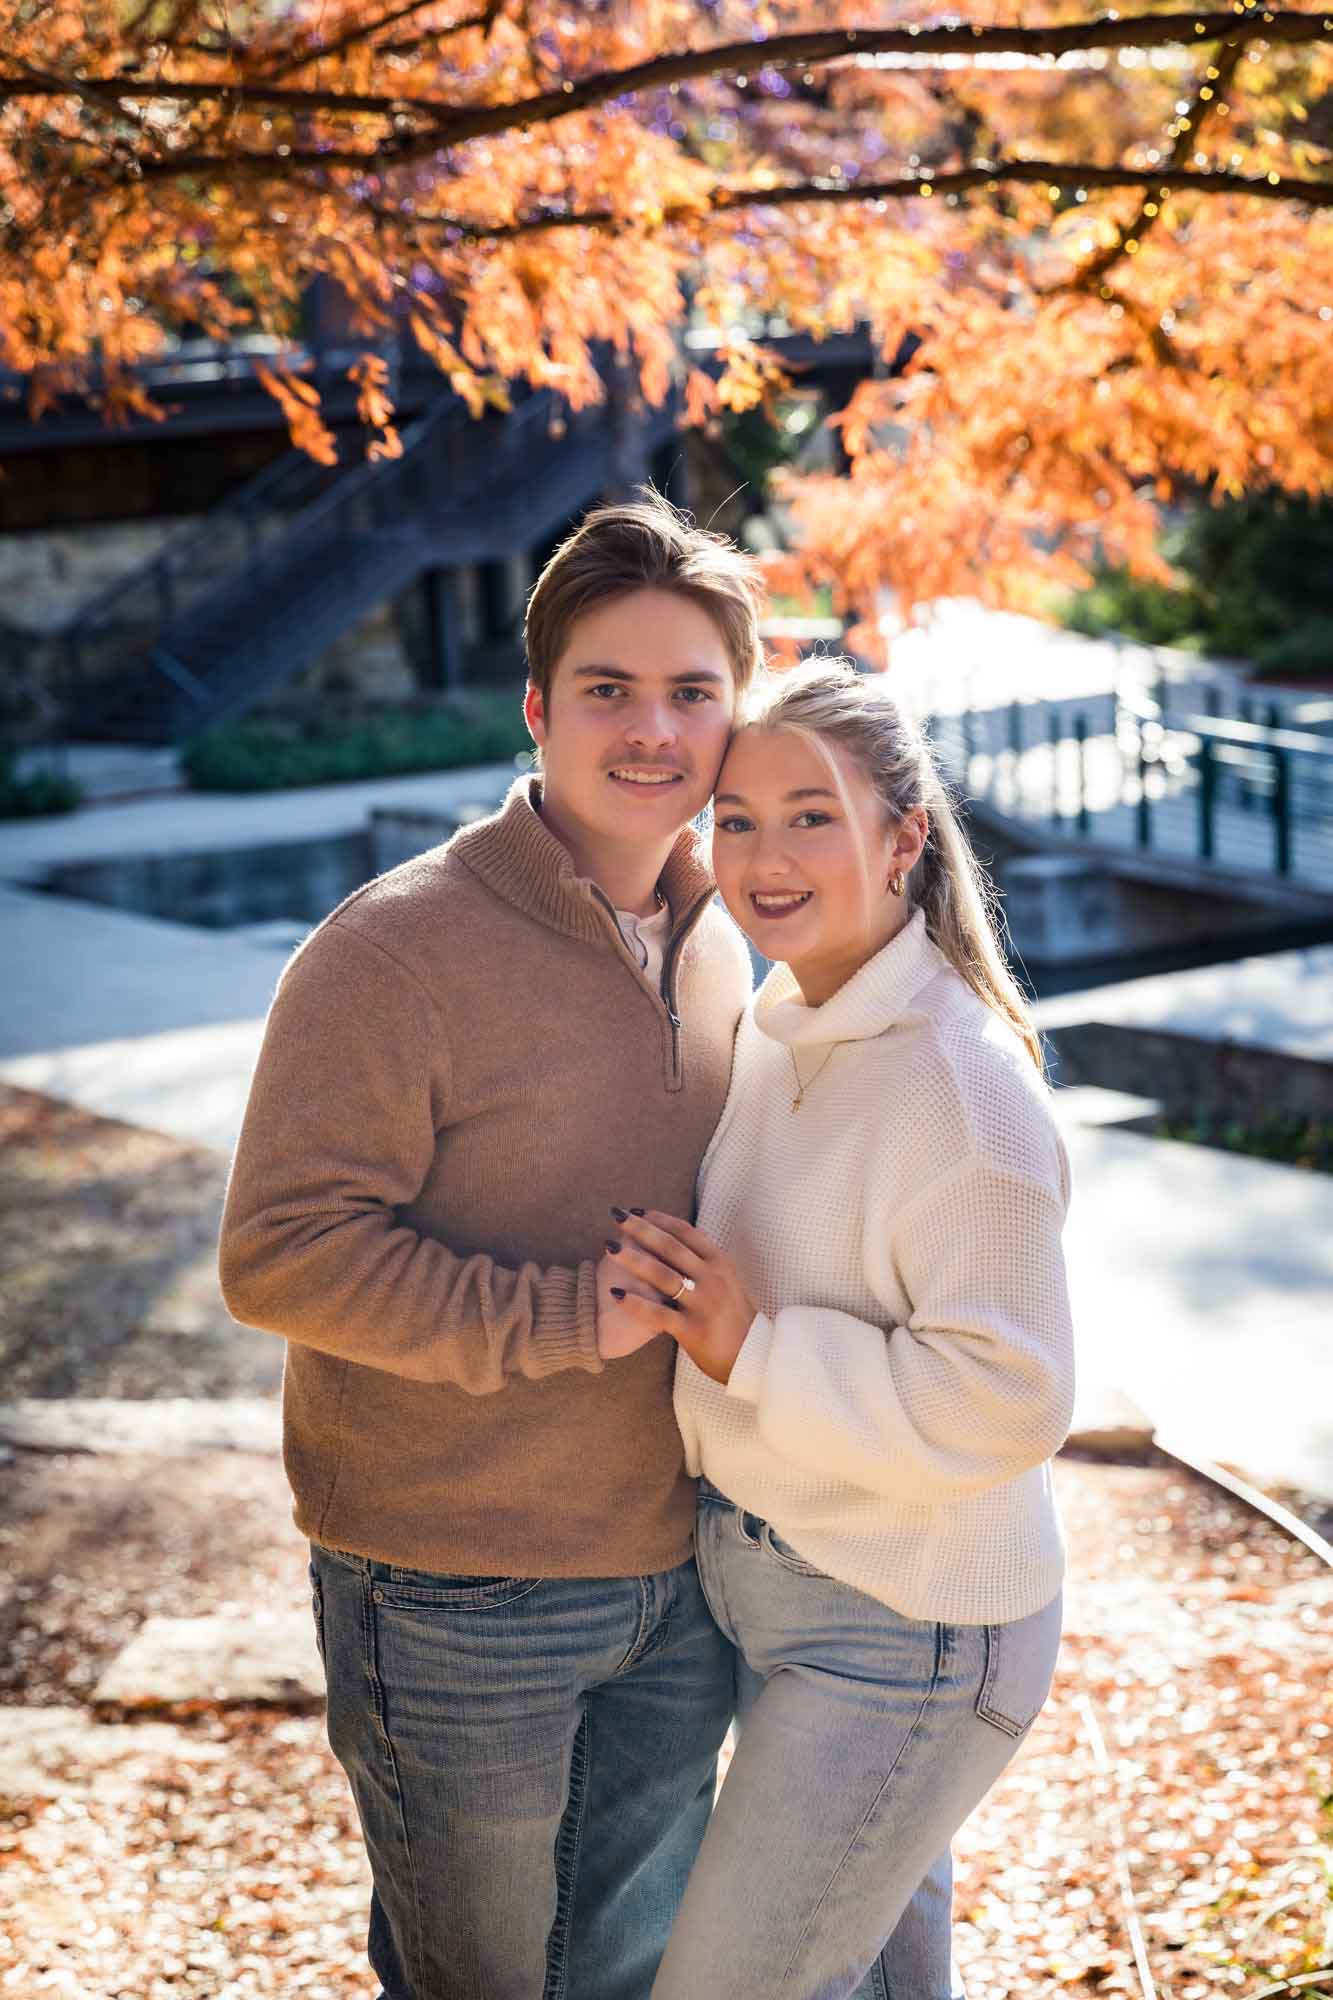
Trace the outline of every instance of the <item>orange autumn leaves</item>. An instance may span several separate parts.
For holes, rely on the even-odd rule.
[[[223,338],[243,327],[271,335],[277,351],[263,375],[303,449],[327,459],[333,444],[291,345],[309,278],[330,272],[346,293],[362,356],[352,371],[374,456],[399,449],[381,343],[405,326],[475,412],[506,400],[505,381],[525,378],[583,404],[603,393],[596,358],[610,349],[631,362],[653,401],[681,381],[689,421],[774,401],[783,375],[762,341],[766,323],[820,336],[866,324],[887,370],[859,391],[841,422],[852,475],[788,482],[808,579],[829,582],[844,607],[869,611],[887,583],[907,608],[962,590],[1021,605],[1102,555],[1153,575],[1158,504],[1185,489],[1333,491],[1333,210],[1319,203],[1151,182],[1155,172],[1327,184],[1333,128],[1333,36],[1313,13],[1294,39],[1272,39],[1237,0],[1237,36],[1159,46],[1129,18],[1117,46],[1052,59],[766,58],[775,38],[804,30],[932,25],[916,0],[649,1],[588,10],[534,0],[216,5],[213,0],[0,0],[0,363],[29,376],[35,408],[93,374],[111,414],[145,405],[133,366],[183,323]],[[595,101],[559,116],[561,94],[665,54],[733,44],[718,73],[594,89]],[[682,363],[681,326],[689,313],[721,331],[707,368]],[[454,141],[458,114],[494,105],[493,131]],[[1048,23],[1096,20],[1089,0],[1050,0]],[[996,177],[951,194],[949,173],[995,164]],[[1005,163],[1051,162],[1049,184],[1005,176]],[[1122,167],[1140,184],[1107,188],[1079,178]],[[970,24],[1003,23],[997,0],[977,0]],[[886,372],[909,334],[918,343],[903,373]],[[891,196],[852,201],[859,187],[887,183]]]

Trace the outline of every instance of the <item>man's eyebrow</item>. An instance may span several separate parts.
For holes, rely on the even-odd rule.
[[[615,680],[628,683],[635,681],[638,677],[628,670],[615,666],[594,664],[580,667],[574,670],[574,678],[588,678],[598,680]],[[701,667],[670,676],[671,685],[704,683],[726,685],[726,676],[713,668]]]
[[[808,798],[820,797],[837,800],[837,794],[825,788],[808,787],[794,790],[785,795],[784,803],[789,803]],[[714,798],[714,804],[732,804],[743,805],[747,803],[741,795],[717,793]]]

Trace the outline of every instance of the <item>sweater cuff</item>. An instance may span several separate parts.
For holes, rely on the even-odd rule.
[[[774,1334],[774,1324],[764,1313],[757,1313],[734,1362],[727,1385],[727,1394],[752,1403],[758,1403]]]
[[[572,1367],[599,1374],[605,1365],[598,1352],[597,1329],[596,1265],[585,1261],[572,1270],[558,1270],[548,1273],[541,1287],[539,1304],[532,1330],[529,1366],[523,1372],[534,1380]]]

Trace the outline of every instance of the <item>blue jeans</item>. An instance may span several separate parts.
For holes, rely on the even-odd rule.
[[[911,1620],[819,1571],[764,1523],[703,1483],[701,1488],[696,1560],[717,1623],[738,1648],[738,1742],[653,1990],[654,2000],[848,2000],[948,2000],[951,1992],[949,1841],[1009,1762],[1048,1693],[1059,1643],[1061,1600],[1026,1619],[986,1627]]]
[[[374,1878],[368,1953],[387,2000],[646,2000],[712,1805],[717,1754],[734,1708],[734,1658],[706,1609],[694,1564],[647,1577],[554,1580],[439,1576],[313,1547],[311,1573],[317,1629],[327,1672],[329,1740],[351,1783]]]

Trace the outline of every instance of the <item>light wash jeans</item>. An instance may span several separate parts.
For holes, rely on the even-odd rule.
[[[1059,1643],[1061,1600],[1022,1620],[988,1627],[911,1620],[815,1569],[770,1528],[704,1483],[701,1487],[696,1559],[716,1621],[738,1649],[738,1746],[696,1863],[653,1992],[655,2000],[862,2000],[948,2000],[951,1992],[949,1840],[1008,1764],[1048,1693]]]
[[[546,1580],[439,1576],[314,1547],[311,1568],[316,1624],[327,1671],[329,1739],[350,1780],[374,1877],[368,1955],[388,2000],[646,2000],[712,1805],[716,1758],[734,1706],[734,1656],[707,1611],[693,1562],[663,1574],[617,1579]]]

